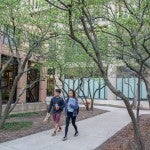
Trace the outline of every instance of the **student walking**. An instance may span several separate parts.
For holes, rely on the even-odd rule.
[[[79,107],[78,102],[78,98],[77,100],[75,92],[74,90],[70,90],[69,93],[69,97],[66,99],[65,104],[65,110],[66,120],[65,135],[62,140],[65,141],[67,140],[68,126],[69,128],[70,119],[75,130],[75,132],[74,136],[78,136],[79,132],[78,134],[78,130],[75,121],[76,123],[76,118],[78,114]]]
[[[61,114],[65,105],[64,106],[64,101],[62,97],[60,96],[61,92],[61,91],[60,89],[56,89],[54,93],[54,97],[52,97],[49,107],[48,111],[47,116],[50,116],[51,111],[52,111],[53,119],[55,123],[55,126],[54,131],[52,135],[53,136],[55,136],[57,132],[58,130],[58,132],[61,131],[62,127],[61,129],[60,122]]]

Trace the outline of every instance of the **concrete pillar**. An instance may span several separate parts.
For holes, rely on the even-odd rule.
[[[44,80],[42,80],[40,81],[39,88],[39,101],[41,102],[45,102],[46,101],[47,91],[47,77],[46,79],[47,73],[47,68],[45,67],[43,67],[40,73],[40,78]]]
[[[17,97],[21,94],[24,89],[25,87],[26,89],[27,83],[27,73],[24,73],[20,79],[17,86]],[[26,91],[24,91],[24,92],[20,98],[19,102],[17,103],[22,103],[20,104],[26,103]],[[26,71],[28,64],[27,62],[25,69]]]
[[[117,80],[116,76],[117,68],[115,65],[110,65],[108,71],[108,77],[113,86],[116,87],[116,78]],[[110,89],[108,87],[108,100],[116,100],[116,95],[112,93]]]

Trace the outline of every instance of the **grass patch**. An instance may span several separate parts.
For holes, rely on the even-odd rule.
[[[28,128],[32,127],[32,123],[33,125],[32,121],[23,121],[21,122],[9,122],[5,123],[3,130],[5,130],[16,131],[24,129],[28,129]]]
[[[26,112],[28,113],[24,113],[12,114],[8,116],[9,118],[20,117],[30,117],[30,116],[38,114],[38,112]]]

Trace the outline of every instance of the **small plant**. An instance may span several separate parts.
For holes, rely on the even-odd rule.
[[[32,125],[33,124],[32,121],[24,121],[22,122],[9,122],[5,123],[4,128],[3,126],[3,130],[17,131],[19,130],[26,129],[30,128]]]
[[[38,114],[38,112],[26,112],[28,113],[23,113],[13,114],[9,115],[9,118],[20,117],[30,117],[30,116]]]

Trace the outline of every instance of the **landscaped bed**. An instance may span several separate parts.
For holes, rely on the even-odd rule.
[[[41,131],[52,129],[54,126],[54,125],[53,121],[50,121],[50,123],[46,124],[43,123],[43,120],[46,114],[46,112],[35,112],[33,113],[28,113],[20,114],[10,115],[7,121],[3,130],[0,130],[0,143],[7,141],[16,139],[17,138],[32,134],[37,133]],[[95,116],[104,113],[108,111],[97,109],[92,110],[94,111],[86,111],[85,108],[80,108],[79,114],[77,118],[77,121],[89,118],[93,116]],[[65,123],[65,117],[63,112],[62,114],[61,121],[62,125],[66,124]]]
[[[97,148],[96,150],[131,150],[131,146],[130,148],[129,143],[134,142],[134,136],[132,124],[131,123],[129,124],[118,132],[104,143]],[[142,137],[146,146],[146,150],[150,150],[150,115],[148,114],[146,115],[141,115],[140,118],[141,116],[140,126],[142,134]]]

